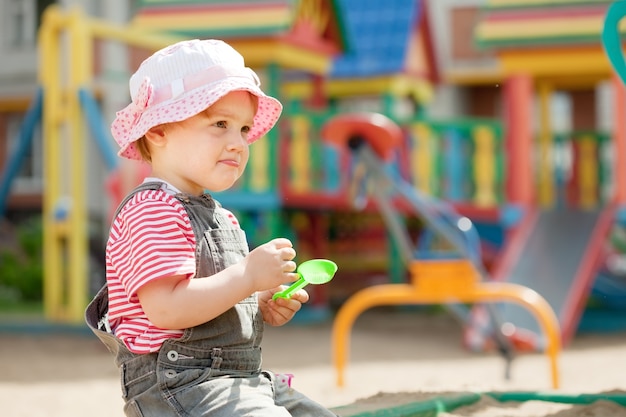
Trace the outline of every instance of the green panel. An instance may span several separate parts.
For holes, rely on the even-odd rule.
[[[501,402],[510,401],[541,401],[561,403],[572,404],[590,404],[596,401],[601,400],[612,401],[621,405],[626,406],[626,393],[610,393],[588,394],[564,394],[544,392],[489,392],[484,394],[486,394]]]
[[[290,29],[290,25],[276,25],[278,26],[264,27],[244,27],[232,29],[214,29],[210,27],[202,28],[184,28],[167,30],[166,32],[188,38],[220,38],[228,40],[229,38],[258,37],[262,37],[286,32]]]
[[[501,403],[503,415],[506,414],[507,406],[505,402],[512,401],[516,402],[539,401],[577,405],[588,405],[600,400],[610,401],[626,407],[626,394],[620,393],[578,394],[539,392],[487,392],[485,393],[469,393],[445,394],[420,401],[411,402],[403,404],[395,404],[392,394],[389,401],[385,403],[384,396],[376,398],[377,403],[369,403],[365,400],[358,401],[351,405],[333,408],[332,411],[344,417],[436,417],[453,411],[459,408],[477,403],[486,396],[490,397]]]
[[[419,401],[376,409],[372,409],[371,405],[365,409],[359,409],[358,403],[354,406],[346,406],[333,409],[333,411],[344,417],[436,417],[442,412],[448,412],[460,407],[473,404],[481,399],[481,395],[476,393],[465,393],[452,396],[439,396],[423,401]]]

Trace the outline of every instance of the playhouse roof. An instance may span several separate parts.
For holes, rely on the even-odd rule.
[[[345,53],[335,58],[330,75],[334,77],[354,77],[373,76],[403,72],[405,70],[410,40],[418,22],[418,18],[423,8],[417,0],[337,0],[338,7],[343,19],[343,26],[348,48]]]
[[[525,47],[543,47],[592,44],[599,44],[606,10],[612,1],[597,0],[593,1],[585,0],[491,0],[482,9],[482,15],[475,31],[475,40],[479,46],[500,49],[505,49]]]
[[[358,92],[362,94],[383,94],[412,95],[419,101],[428,101],[432,94],[432,84],[436,78],[436,69],[426,10],[426,0],[336,0],[338,11],[342,18],[342,26],[347,47],[343,54],[338,55],[334,58],[331,70],[328,76],[330,80],[326,89],[332,95],[349,95]]]
[[[327,92],[335,91],[338,95],[354,93],[356,83],[375,78],[381,82],[369,82],[365,88],[361,85],[356,89],[364,93],[381,94],[391,91],[398,94],[412,94],[424,101],[429,95],[430,85],[436,76],[424,0],[238,0],[141,0],[132,24],[145,30],[166,31],[187,37],[216,38],[225,39],[243,54],[249,66],[263,66],[274,63],[281,66],[325,75],[328,83],[338,79],[341,84],[327,87]]]
[[[217,38],[226,40],[243,54],[249,66],[263,66],[273,63],[286,67],[310,71],[316,73],[327,73],[330,66],[331,58],[343,49],[343,43],[333,0],[318,0],[301,2],[289,0],[141,0],[136,14],[131,24],[144,30],[164,31],[190,38]]]
[[[606,56],[602,43],[602,34],[605,16],[611,1],[601,0],[489,0],[487,4],[481,8],[482,13],[474,32],[477,45],[494,50],[499,64],[500,78],[512,74],[526,74],[562,87],[591,86],[611,76],[612,68]],[[624,33],[624,24],[619,28]]]

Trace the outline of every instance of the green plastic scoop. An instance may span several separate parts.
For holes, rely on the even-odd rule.
[[[293,293],[303,288],[309,284],[323,284],[329,282],[333,277],[338,268],[334,262],[324,259],[314,259],[304,262],[297,267],[296,272],[299,276],[299,279],[292,284],[288,288],[273,295],[272,299],[281,298],[290,298]]]

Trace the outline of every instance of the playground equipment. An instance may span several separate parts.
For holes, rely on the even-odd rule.
[[[41,119],[42,113],[43,94],[40,88],[35,97],[31,103],[20,128],[16,146],[11,157],[8,161],[0,179],[0,216],[4,215],[6,204],[13,179],[17,176],[22,162],[31,146],[34,131]]]
[[[492,269],[492,276],[495,281],[514,283],[528,286],[541,293],[556,313],[561,330],[561,339],[563,344],[568,343],[574,335],[588,295],[588,290],[595,278],[604,253],[604,243],[614,219],[614,208],[610,205],[601,209],[586,210],[575,208],[542,211],[537,209],[529,210],[516,231],[509,239],[497,266]],[[514,325],[517,331],[516,338],[529,349],[541,349],[542,343],[538,327],[531,315],[514,305],[504,305],[501,310],[501,319]]]
[[[347,299],[338,311],[333,327],[333,352],[338,385],[343,385],[350,330],[357,317],[364,311],[374,306],[412,304],[441,304],[513,302],[525,307],[534,314],[546,337],[545,351],[549,359],[552,385],[556,388],[559,384],[557,357],[560,349],[559,324],[551,307],[539,293],[522,285],[500,282],[488,282],[488,276],[481,266],[480,253],[475,232],[469,219],[457,215],[441,201],[427,198],[409,184],[389,174],[383,163],[390,159],[395,149],[402,140],[403,132],[396,124],[385,116],[373,113],[356,113],[337,116],[329,121],[322,129],[323,139],[338,146],[349,146],[355,164],[364,167],[364,180],[370,184],[363,184],[361,188],[369,187],[386,224],[399,249],[401,257],[410,275],[410,282],[374,285],[358,291]],[[394,205],[396,200],[403,200],[414,213],[426,220],[427,226],[447,241],[449,252],[443,256],[418,250],[412,242]]]
[[[65,14],[59,7],[52,5],[45,10],[39,34],[41,57],[39,74],[43,99],[42,121],[45,185],[43,204],[44,250],[44,310],[46,318],[59,321],[81,322],[87,300],[88,264],[88,239],[86,201],[86,147],[84,124],[85,117],[101,149],[108,169],[116,168],[116,157],[105,129],[95,100],[90,92],[92,88],[94,39],[114,40],[149,49],[157,49],[180,39],[113,25],[85,16],[77,9]]]
[[[574,406],[589,406],[599,401],[607,401],[615,403],[616,408],[626,407],[626,395],[619,393],[580,394],[533,392],[518,391],[520,392],[473,392],[437,395],[427,399],[412,401],[408,398],[406,403],[396,404],[392,406],[385,406],[384,401],[380,401],[381,407],[376,409],[360,410],[358,406],[350,405],[336,408],[332,410],[345,417],[436,417],[442,415],[447,415],[466,406],[471,406],[484,399],[489,399],[494,407],[502,407],[501,415],[510,415],[515,412],[511,407],[510,402],[540,401],[548,403],[556,403]],[[598,414],[592,410],[587,413],[581,412],[590,415]],[[570,414],[566,410],[564,414]]]
[[[616,1],[609,6],[606,13],[602,33],[602,40],[605,51],[614,70],[624,83],[626,83],[626,62],[622,50],[622,44],[619,25],[621,20],[626,14],[626,5],[624,2]]]
[[[626,180],[624,158],[626,146],[626,130],[620,122],[626,110],[625,89],[617,74],[623,66],[621,35],[625,26],[617,24],[624,13],[609,11],[604,29],[604,47],[608,32],[616,56],[606,59],[600,36],[605,11],[624,7],[622,2],[545,1],[534,4],[513,0],[504,9],[498,1],[486,1],[473,32],[477,44],[493,53],[496,70],[493,81],[503,86],[497,97],[504,101],[506,168],[506,198],[500,204],[517,207],[519,214],[517,221],[506,225],[497,258],[489,265],[493,280],[515,283],[533,288],[545,298],[557,315],[561,331],[561,341],[565,346],[573,339],[586,306],[587,299],[605,255],[604,246],[619,209],[626,202]],[[514,304],[502,305],[500,318],[516,327],[515,341],[531,350],[544,348],[533,316]],[[599,132],[594,106],[599,85],[610,82],[612,101],[609,105],[615,122],[613,131],[608,135]],[[557,93],[571,102],[571,132],[555,133],[557,118],[551,116]],[[480,335],[480,306],[474,310],[475,323],[467,334],[472,348],[478,350],[489,346]],[[468,84],[483,85],[478,72],[460,71],[458,81]],[[536,135],[528,123],[535,108],[538,115]]]
[[[620,221],[626,195],[623,157],[626,140],[626,130],[621,122],[626,108],[626,102],[623,84],[626,80],[626,64],[622,50],[620,22],[626,13],[626,3],[619,1],[608,5],[594,4],[594,19],[600,20],[606,7],[601,36],[602,45],[610,66],[602,59],[587,58],[584,62],[593,62],[613,70],[612,83],[614,98],[613,107],[615,126],[612,133],[613,179],[611,191],[603,205],[599,203],[598,177],[604,174],[598,167],[599,149],[602,138],[594,138],[584,132],[572,142],[574,164],[571,177],[578,191],[568,193],[567,198],[561,197],[552,210],[529,209],[517,231],[508,241],[508,246],[492,274],[495,280],[503,280],[530,286],[540,292],[548,301],[557,314],[562,331],[562,343],[567,343],[574,335],[592,285],[602,286],[605,281],[599,270],[606,253],[606,242],[613,224]],[[506,306],[502,314],[503,318],[526,330],[531,342],[536,335],[536,326],[529,315],[514,306]],[[547,101],[550,94],[550,84],[542,81],[539,93],[542,113],[541,138],[547,137],[550,129]],[[547,201],[545,189],[541,187],[539,191],[540,200]],[[598,44],[593,53],[601,52]],[[542,163],[540,172],[544,172],[546,167]],[[573,22],[568,28],[578,28]],[[564,61],[555,54],[562,66]],[[537,62],[527,56],[528,61]],[[586,80],[581,74],[580,80]]]

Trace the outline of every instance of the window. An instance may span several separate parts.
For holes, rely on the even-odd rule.
[[[3,27],[5,43],[3,47],[8,50],[18,49],[27,46],[31,46],[35,45],[36,33],[36,13],[35,11],[36,5],[34,0],[4,0],[6,3],[5,13],[3,13],[4,21]]]

